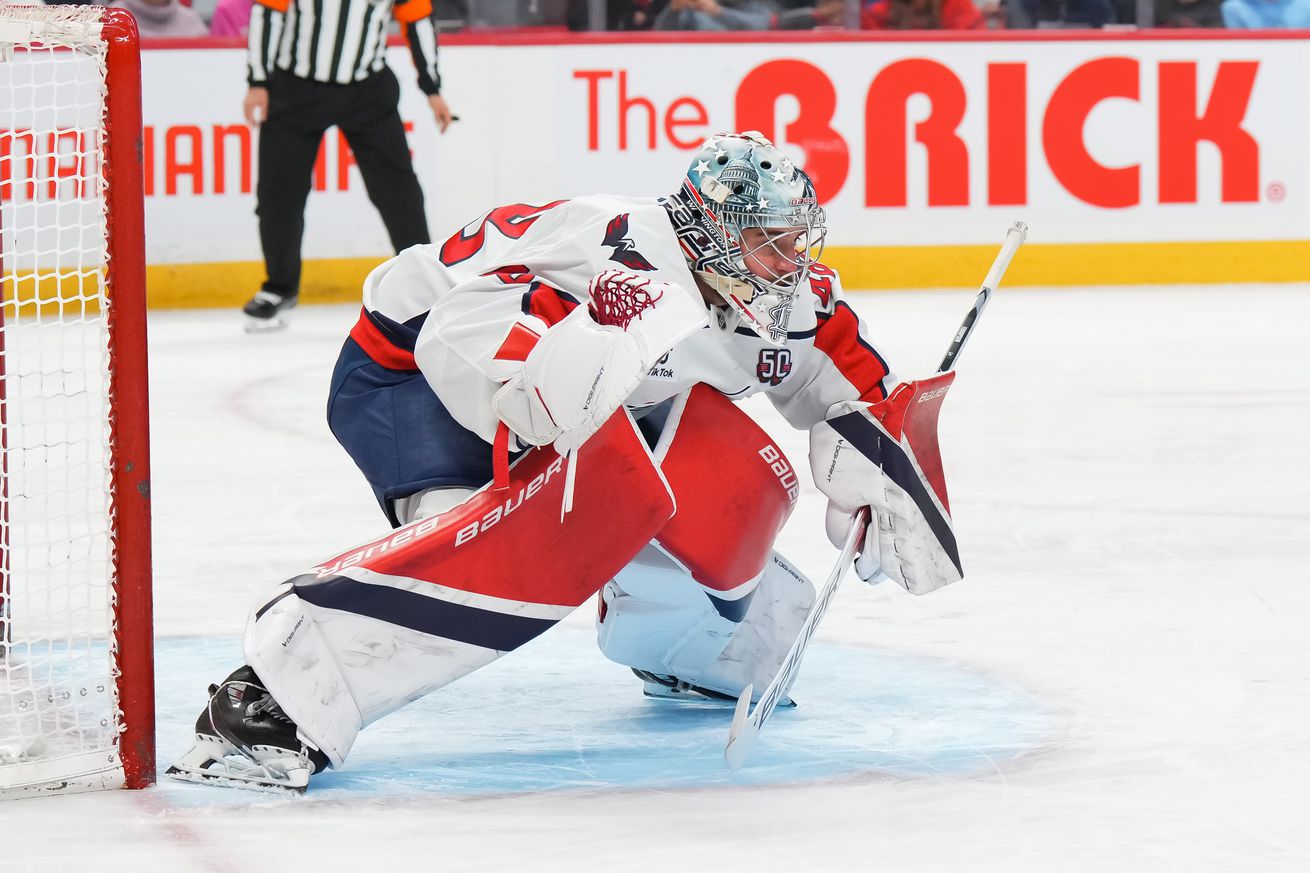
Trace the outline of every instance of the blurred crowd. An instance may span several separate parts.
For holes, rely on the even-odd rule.
[[[1140,27],[1207,28],[1310,28],[1310,0],[436,0],[434,15],[442,32],[491,30],[720,31],[813,30],[818,29],[935,30]],[[125,7],[135,15],[143,36],[161,38],[246,36],[252,0],[113,0],[108,5]]]

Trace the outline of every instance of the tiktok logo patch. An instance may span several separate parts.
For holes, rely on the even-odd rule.
[[[655,362],[648,372],[648,376],[663,379],[672,379],[676,377],[673,368],[667,365],[671,353],[667,352]]]

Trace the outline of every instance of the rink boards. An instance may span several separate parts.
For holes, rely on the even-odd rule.
[[[707,134],[723,129],[759,128],[810,168],[830,219],[828,262],[842,272],[848,287],[881,288],[976,285],[1009,222],[1022,217],[1033,229],[1029,245],[1007,280],[1016,285],[1310,281],[1310,199],[1306,198],[1310,69],[1306,34],[1175,34],[1158,31],[1088,37],[1074,32],[909,39],[838,33],[702,38],[698,35],[494,37],[449,37],[441,50],[444,93],[461,120],[440,138],[414,78],[406,46],[394,45],[390,62],[404,85],[401,105],[435,237],[441,238],[492,206],[603,191],[646,196],[669,192]],[[240,302],[262,277],[253,211],[258,133],[242,121],[245,53],[235,42],[214,40],[197,49],[163,42],[145,52],[145,175],[152,306],[212,306]],[[331,130],[321,151],[307,218],[307,300],[354,300],[362,276],[390,251],[345,142]],[[39,197],[58,189],[61,139],[48,145],[15,140],[12,147],[36,149],[37,159],[12,164],[35,178],[0,180]],[[196,81],[206,82],[206,99],[196,100]]]

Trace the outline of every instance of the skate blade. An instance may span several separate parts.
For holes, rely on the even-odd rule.
[[[165,775],[177,781],[277,794],[286,794],[305,795],[308,785],[292,785],[273,780],[238,774],[231,771],[190,769],[174,764],[165,771]]]
[[[738,704],[736,698],[721,697],[703,693],[693,688],[683,689],[675,689],[655,683],[644,683],[643,693],[645,697],[655,700],[666,700],[681,703],[689,703],[721,707],[734,707]],[[796,704],[790,697],[786,697],[775,706],[779,709],[790,709],[795,708]]]
[[[279,793],[288,793],[305,794],[311,772],[306,766],[269,766],[270,762],[259,763],[244,756],[225,744],[202,735],[197,735],[197,743],[189,752],[164,772],[166,776],[181,781]]]
[[[289,326],[289,319],[283,315],[278,315],[267,319],[244,316],[245,320],[244,330],[248,334],[264,334],[280,332]]]

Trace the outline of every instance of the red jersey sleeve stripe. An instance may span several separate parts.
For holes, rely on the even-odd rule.
[[[493,357],[497,360],[525,361],[529,353],[539,340],[541,336],[520,324],[515,324]]]
[[[361,348],[369,358],[387,369],[405,371],[413,371],[418,369],[413,352],[399,347],[388,339],[369,317],[367,309],[362,309],[360,318],[350,332],[350,336]]]
[[[257,0],[259,4],[278,12],[285,13],[290,6],[290,0]]]
[[[888,366],[878,353],[860,337],[858,318],[845,302],[838,301],[832,314],[824,319],[822,315],[815,334],[815,347],[827,355],[847,380],[859,390],[861,400],[867,402],[879,402],[887,397],[881,381],[890,373]]]
[[[565,293],[539,282],[534,282],[523,295],[522,309],[524,313],[533,315],[552,326],[560,321],[578,305],[578,301]]]

